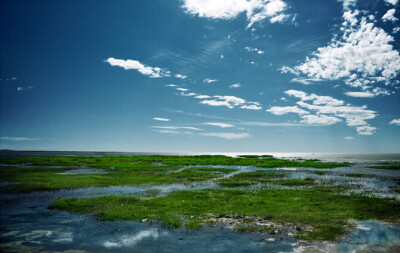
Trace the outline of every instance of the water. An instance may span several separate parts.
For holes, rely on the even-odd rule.
[[[174,191],[190,189],[205,189],[218,187],[216,183],[212,181],[189,184],[177,184],[162,186],[120,186],[64,190],[49,192],[36,192],[28,194],[1,194],[0,199],[0,209],[1,231],[0,242],[2,251],[25,251],[30,252],[74,250],[84,252],[272,252],[313,252],[317,249],[326,252],[355,252],[363,250],[370,253],[379,250],[383,252],[397,252],[400,244],[400,227],[373,221],[355,222],[355,227],[349,235],[335,243],[301,243],[290,237],[281,235],[268,235],[237,233],[219,226],[212,228],[206,228],[196,231],[181,229],[171,229],[163,228],[157,223],[127,221],[123,222],[101,222],[96,220],[92,214],[82,215],[46,209],[57,198],[75,197],[82,198],[112,194],[120,195],[147,196],[149,190],[155,190],[161,196]],[[322,170],[328,173],[324,175],[314,174],[319,169],[305,168],[283,168],[263,170],[276,170],[286,173],[288,178],[296,178],[313,177],[316,181],[331,180],[343,186],[350,185],[357,191],[369,191],[376,196],[400,199],[398,194],[393,193],[392,189],[398,187],[396,183],[400,177],[400,171],[367,168],[372,164],[385,161],[396,162],[400,161],[400,154],[329,154],[271,153],[277,157],[292,158],[319,159],[324,161],[347,162],[355,163],[350,167]],[[73,152],[22,152],[0,151],[1,155],[44,156],[62,155],[75,156],[128,155],[143,155],[148,153]],[[229,177],[241,172],[247,172],[261,169],[253,166],[207,166],[217,168],[234,168],[238,171],[222,175]],[[101,173],[104,171],[88,168],[67,166],[70,173]],[[370,177],[357,177],[345,176],[350,173],[373,175]],[[201,153],[180,153],[177,155],[198,155]],[[239,155],[236,153],[222,153],[231,156]],[[54,168],[67,168],[62,166],[54,166]]]

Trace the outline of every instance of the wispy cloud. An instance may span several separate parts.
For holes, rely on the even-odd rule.
[[[211,106],[224,106],[230,108],[228,109],[238,108],[250,110],[261,110],[262,108],[260,103],[259,102],[255,102],[247,101],[244,99],[234,96],[224,96],[218,95],[212,96],[200,94],[192,93],[184,93],[190,90],[183,88],[174,88],[176,89],[183,92],[179,95],[186,96],[193,96],[194,98],[201,99],[203,99],[199,103]]]
[[[347,96],[353,97],[366,98],[371,98],[375,97],[375,94],[374,94],[370,92],[345,92],[344,94]]]
[[[178,126],[151,126],[151,128],[160,129],[178,130],[180,129],[191,130],[199,131],[204,130],[199,128],[194,127],[190,127]]]
[[[236,83],[231,85],[230,84],[229,88],[237,88],[241,87],[241,84],[240,83]]]
[[[147,66],[143,64],[136,60],[126,60],[111,58],[109,58],[105,61],[107,62],[112,66],[116,66],[124,68],[126,70],[134,69],[141,73],[141,74],[149,76],[151,78],[169,77],[170,75],[170,71],[157,67],[153,67]]]
[[[242,139],[251,137],[252,136],[248,133],[202,133],[198,135],[213,137],[216,137],[229,140],[238,139]]]
[[[167,122],[171,120],[167,118],[161,118],[157,117],[152,119],[158,121],[163,121]]]
[[[347,140],[354,140],[354,137],[348,136],[344,138]]]
[[[208,122],[207,122],[202,124],[208,125],[215,126],[223,128],[227,128],[234,127],[234,125],[225,123]]]
[[[8,141],[18,142],[21,141],[35,141],[40,140],[39,138],[23,137],[1,137],[1,140]]]
[[[216,79],[211,79],[207,78],[202,81],[205,83],[211,83],[219,81]]]

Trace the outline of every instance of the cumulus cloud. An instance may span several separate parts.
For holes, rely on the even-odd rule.
[[[361,88],[365,91],[382,84],[387,85],[397,85],[400,83],[397,78],[400,72],[400,57],[399,52],[395,50],[391,44],[395,39],[381,28],[376,27],[374,23],[369,21],[359,10],[346,10],[343,15],[343,22],[340,29],[342,34],[335,34],[334,37],[327,46],[318,48],[311,56],[306,58],[305,62],[293,68],[284,66],[280,69],[282,73],[291,73],[300,76],[304,75],[308,78],[313,79],[332,80],[330,81],[343,80],[348,86]]]
[[[216,79],[211,79],[207,78],[202,81],[205,83],[211,83],[219,81]]]
[[[10,137],[4,136],[6,137],[1,137],[0,139],[6,141],[11,141],[15,142],[24,141],[35,141],[40,140],[39,138],[23,137]]]
[[[257,102],[249,102],[244,99],[233,96],[222,96],[218,95],[216,96],[212,96],[213,99],[205,100],[199,102],[202,104],[204,104],[212,106],[225,106],[231,109],[238,107],[243,109],[258,110],[262,109],[261,104]]]
[[[361,127],[356,127],[357,132],[361,135],[371,135],[375,132],[376,128],[375,127],[367,126],[359,126]]]
[[[271,113],[275,115],[282,115],[290,113],[295,113],[301,115],[306,114],[310,113],[309,112],[302,109],[297,106],[288,106],[282,107],[274,106],[267,110],[266,111]]]
[[[233,127],[235,126],[230,124],[224,123],[218,123],[212,122],[208,122],[206,123],[202,123],[206,125],[217,126],[222,128],[226,128]]]
[[[169,77],[171,73],[167,70],[157,67],[153,67],[147,66],[143,64],[136,60],[127,60],[111,58],[109,58],[105,61],[107,62],[112,66],[116,66],[124,68],[126,70],[134,69],[141,73],[142,74],[150,77],[151,78]]]
[[[394,16],[394,15],[396,11],[395,9],[391,9],[389,10],[388,10],[384,16],[382,18],[383,21],[390,21],[394,22],[398,20],[399,19]]]
[[[397,4],[399,0],[385,0],[385,2],[389,4],[396,5]]]
[[[236,139],[240,139],[249,138],[251,135],[248,133],[201,133],[203,134],[198,134],[204,136],[217,137],[219,138],[231,140]]]
[[[394,119],[388,124],[394,124],[395,125],[400,126],[400,119]]]
[[[303,118],[300,122],[309,125],[332,125],[342,121],[341,119],[335,117],[323,115],[318,116],[316,115],[305,115],[301,118]]]
[[[247,27],[248,28],[254,24],[264,20],[268,20],[272,23],[285,21],[290,15],[284,13],[288,6],[284,1],[280,0],[205,0],[183,0],[182,8],[188,13],[202,17],[213,19],[231,19],[235,18],[242,13],[246,13],[247,19],[249,23]]]
[[[159,118],[157,117],[152,119],[158,121],[163,121],[167,122],[171,120],[167,118]]]
[[[176,90],[186,92],[184,91],[188,91],[188,89],[182,88],[176,88]]]
[[[373,134],[376,128],[370,127],[366,121],[376,117],[376,112],[367,109],[367,106],[354,106],[349,104],[345,104],[344,101],[333,98],[329,96],[321,96],[314,94],[308,94],[302,91],[294,90],[287,90],[286,94],[300,99],[295,106],[290,106],[280,107],[274,106],[267,110],[267,111],[277,115],[283,115],[291,112],[298,113],[302,119],[301,123],[308,124],[332,125],[341,122],[343,118],[349,127],[355,127],[358,133],[364,135],[369,135]],[[311,115],[311,111],[317,114],[315,115]],[[312,103],[306,103],[305,101],[310,102]]]
[[[345,92],[344,94],[347,96],[353,97],[366,98],[371,98],[375,97],[375,94],[370,92]]]

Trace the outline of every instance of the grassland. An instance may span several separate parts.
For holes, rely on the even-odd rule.
[[[261,219],[268,217],[269,221],[279,224],[290,224],[294,226],[313,227],[312,231],[299,232],[297,238],[307,240],[333,240],[346,233],[346,227],[349,219],[359,220],[372,219],[394,220],[399,219],[398,206],[388,200],[359,196],[349,196],[341,195],[333,190],[324,188],[313,188],[300,190],[274,189],[253,191],[235,190],[217,190],[183,191],[175,192],[165,197],[143,198],[116,196],[108,196],[84,199],[64,199],[58,200],[51,205],[52,208],[73,212],[88,213],[94,213],[101,220],[140,220],[144,219],[161,221],[164,225],[175,228],[183,225],[188,228],[199,228],[213,217],[240,217],[253,216]],[[243,231],[247,228],[256,228],[252,223],[238,227],[238,231]]]
[[[51,190],[64,189],[88,187],[99,187],[129,185],[162,185],[176,183],[188,183],[198,181],[204,181],[219,177],[223,174],[233,172],[235,169],[227,168],[202,168],[194,167],[177,172],[173,172],[185,166],[206,165],[251,165],[261,167],[305,167],[332,168],[348,165],[337,163],[326,163],[314,160],[285,160],[273,158],[272,156],[252,156],[237,158],[222,156],[156,156],[85,157],[14,157],[0,158],[0,164],[21,165],[28,164],[32,166],[40,166],[37,168],[0,166],[0,172],[1,180],[8,182],[17,182],[20,184],[13,184],[1,187],[0,191],[20,193],[36,191],[47,191]],[[106,174],[59,175],[59,173],[78,167],[79,166],[87,166],[91,168],[96,168],[103,169]],[[66,166],[66,168],[47,168],[44,166]],[[164,166],[156,166],[155,163],[159,163]]]
[[[346,233],[349,219],[360,220],[375,219],[399,222],[399,203],[383,199],[358,195],[344,195],[341,188],[323,188],[313,178],[332,173],[324,169],[348,166],[348,163],[327,163],[316,160],[293,159],[289,160],[278,159],[271,156],[257,156],[249,155],[236,158],[221,156],[210,156],[152,156],[110,157],[6,157],[0,158],[0,163],[16,166],[0,166],[0,177],[3,182],[19,183],[5,185],[0,188],[0,192],[15,193],[91,187],[152,185],[187,184],[212,180],[222,187],[215,189],[177,191],[161,197],[156,189],[148,189],[146,197],[118,196],[108,196],[78,199],[61,199],[54,202],[51,208],[73,212],[94,213],[99,220],[139,220],[156,221],[173,228],[184,226],[188,229],[198,229],[204,226],[228,220],[234,224],[237,231],[250,232],[271,232],[271,227],[257,225],[260,221],[290,227],[297,233],[297,238],[307,240],[334,240]],[[320,168],[320,171],[308,171],[312,175],[296,178],[291,177],[292,171],[266,169],[282,167]],[[81,168],[95,168],[103,172],[102,174],[63,174]],[[251,166],[257,167],[254,171],[237,173],[237,169],[227,166]],[[341,176],[360,178],[365,175],[353,173]],[[295,230],[292,226],[300,226],[309,229]],[[219,165],[213,168],[205,165]],[[271,185],[280,189],[272,189]],[[247,187],[255,185],[260,187]]]
[[[323,162],[314,159],[310,160],[297,159],[289,160],[275,158],[271,156],[249,156],[236,158],[219,155],[184,156],[168,156],[150,155],[148,156],[134,156],[104,157],[16,157],[0,158],[0,163],[7,164],[19,164],[46,165],[78,166],[85,165],[97,168],[125,168],[136,167],[137,163],[142,164],[161,163],[165,165],[191,166],[198,165],[226,165],[247,166],[251,165],[259,167],[271,168],[278,167],[300,167],[323,168],[329,168],[344,167],[350,165],[347,163],[341,163]]]

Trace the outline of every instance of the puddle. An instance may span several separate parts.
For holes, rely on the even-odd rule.
[[[56,174],[63,175],[73,175],[90,174],[105,174],[110,173],[101,169],[83,168],[79,168],[81,169],[76,169],[68,170],[64,172],[60,173],[56,173]]]

